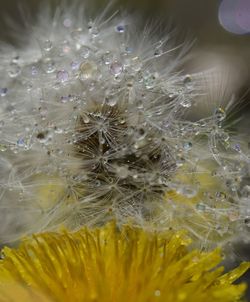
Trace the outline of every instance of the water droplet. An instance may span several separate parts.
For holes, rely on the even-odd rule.
[[[184,150],[186,151],[190,151],[192,148],[192,143],[190,142],[185,142],[183,145]]]
[[[120,75],[123,71],[123,66],[120,62],[116,61],[115,61],[113,62],[112,62],[110,66],[110,70],[111,74],[114,74],[112,75],[116,76]]]
[[[128,177],[129,175],[129,171],[127,167],[125,166],[121,166],[116,168],[116,173],[119,178],[124,179]]]
[[[180,103],[181,106],[185,108],[190,108],[192,104],[190,99],[183,99]]]
[[[0,144],[0,150],[1,152],[5,152],[7,150],[7,146],[3,144]]]
[[[114,95],[109,95],[105,100],[108,105],[112,107],[116,105],[117,103],[117,97]]]
[[[69,80],[69,75],[67,71],[66,70],[62,70],[57,72],[57,76],[56,76],[58,81],[63,83]]]
[[[216,200],[219,201],[224,201],[226,198],[226,194],[223,192],[216,192],[215,195]]]
[[[91,33],[93,37],[97,37],[98,36],[100,32],[98,28],[96,27],[92,27],[90,30]]]
[[[55,70],[55,62],[50,58],[46,58],[43,63],[43,65],[45,72],[49,74],[49,73],[53,73]]]
[[[196,204],[196,209],[199,211],[204,212],[206,209],[206,205],[200,202]]]
[[[79,75],[82,80],[90,79],[96,76],[98,71],[98,69],[95,63],[91,61],[86,61],[88,62],[83,62],[80,66],[79,71],[80,69],[80,73]]]
[[[235,151],[240,152],[241,152],[241,148],[240,144],[235,144],[233,148],[234,148]]]
[[[72,61],[70,65],[72,70],[78,70],[79,68],[79,64],[80,66],[79,62],[73,61],[73,63]]]
[[[20,147],[24,147],[25,145],[24,139],[23,138],[19,138],[17,141],[17,146]]]
[[[36,66],[32,66],[31,69],[31,73],[34,77],[35,76],[38,74],[38,70]]]
[[[113,60],[113,56],[110,52],[106,52],[102,57],[102,62],[103,60],[104,64],[109,65],[112,61]]]
[[[158,297],[161,295],[161,291],[159,290],[155,290],[154,294],[157,298]]]
[[[223,121],[226,117],[226,114],[224,110],[220,107],[216,109],[215,112],[215,117],[218,122],[219,122]]]
[[[163,50],[161,48],[157,48],[156,50],[155,48],[154,55],[155,57],[159,57],[163,54]]]
[[[46,51],[50,51],[52,48],[52,42],[50,40],[46,40],[43,45],[44,50]]]
[[[72,23],[71,19],[67,18],[65,20],[64,18],[63,25],[67,28],[71,27]]]
[[[116,26],[116,31],[120,33],[124,33],[125,31],[125,26],[123,25],[120,25]]]
[[[250,218],[246,218],[244,221],[245,225],[248,227],[250,227]]]
[[[82,46],[80,50],[80,56],[85,59],[89,57],[90,53],[90,48],[86,46]]]
[[[6,88],[1,88],[0,91],[0,96],[4,97],[4,95],[5,97],[8,91],[8,89]]]
[[[8,73],[11,78],[14,78],[18,76],[19,74],[20,76],[21,70],[21,69],[19,65],[15,63],[11,63],[9,68]]]
[[[146,87],[147,88],[149,89],[154,87],[155,83],[156,77],[155,75],[149,72],[146,72],[143,76],[143,81]]]
[[[184,84],[187,89],[189,90],[193,89],[192,79],[191,75],[188,74],[184,77],[183,82]]]

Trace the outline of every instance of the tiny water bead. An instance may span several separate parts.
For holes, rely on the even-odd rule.
[[[17,146],[20,147],[25,147],[25,142],[23,138],[19,138],[17,141]]]
[[[90,48],[86,46],[82,46],[80,50],[80,56],[85,59],[87,59],[89,57],[90,53]]]
[[[123,66],[120,62],[116,61],[112,62],[110,66],[110,70],[111,74],[113,74],[115,76],[119,76],[123,71]]]
[[[224,108],[220,107],[216,109],[215,112],[215,117],[218,122],[219,122],[223,121],[226,117],[226,112],[222,109]]]
[[[96,76],[98,71],[97,65],[92,61],[88,61],[81,63],[81,64],[79,68],[80,73],[79,75],[81,80],[87,80],[92,78]]]
[[[102,56],[102,60],[105,65],[109,65],[112,61],[113,59],[113,55],[109,52],[107,52]]]
[[[43,63],[43,67],[45,71],[45,72],[49,74],[54,72],[56,70],[55,63],[51,58],[45,58]]]
[[[69,75],[67,71],[65,70],[61,70],[57,72],[57,76],[56,76],[58,81],[62,83],[67,82],[69,79]]]
[[[45,51],[49,52],[52,48],[52,42],[50,40],[46,40],[43,44],[43,47]]]
[[[11,63],[9,67],[8,73],[11,78],[14,78],[21,74],[21,67],[16,63]]]
[[[63,25],[67,28],[68,28],[72,26],[72,22],[71,19],[67,18],[65,20],[64,18]]]
[[[190,142],[185,142],[183,145],[184,151],[190,151],[192,148],[192,143]]]
[[[6,96],[6,95],[8,91],[8,89],[6,88],[0,88],[0,96],[2,97]]]
[[[125,26],[123,25],[120,25],[116,26],[116,31],[120,33],[124,33],[125,31]]]

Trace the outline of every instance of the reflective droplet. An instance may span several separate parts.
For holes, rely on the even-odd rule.
[[[192,79],[191,75],[186,75],[183,80],[183,83],[188,90],[194,89],[193,88]]]
[[[102,62],[103,60],[104,64],[109,65],[112,61],[113,60],[113,56],[110,52],[106,52],[102,57]]]
[[[3,144],[0,144],[0,150],[1,152],[5,152],[7,150],[7,146]]]
[[[185,108],[190,108],[192,104],[191,101],[192,100],[187,99],[183,99],[180,103],[181,106]]]
[[[85,59],[89,57],[90,53],[90,48],[86,46],[82,46],[80,50],[80,56]]]
[[[19,74],[20,76],[21,70],[21,69],[19,65],[15,63],[11,63],[9,68],[8,73],[11,78],[14,78],[18,76]]]
[[[64,18],[63,25],[67,28],[71,27],[72,23],[71,19],[67,18],[65,20]]]
[[[63,82],[61,83],[68,81],[69,79],[69,75],[67,71],[66,70],[62,70],[57,72],[57,76],[56,76],[58,81]]]
[[[43,65],[45,72],[49,74],[49,73],[53,73],[55,70],[55,63],[52,59],[48,58],[47,57],[44,61]]]
[[[32,66],[31,68],[31,72],[32,76],[36,76],[38,74],[38,70],[36,66]]]
[[[50,51],[52,48],[52,42],[50,40],[46,40],[43,45],[44,50],[46,51]]]
[[[8,91],[8,89],[6,88],[1,88],[0,91],[0,96],[4,97],[4,95],[5,97]]]
[[[20,147],[24,147],[25,145],[24,139],[23,138],[19,138],[17,141],[17,146]]]
[[[83,62],[80,66],[79,71],[80,69],[80,79],[84,80],[93,78],[94,77],[97,75],[98,69],[95,63],[91,61],[86,61],[88,62]]]
[[[244,221],[245,225],[248,227],[250,227],[250,218],[246,218]]]
[[[73,61],[73,63],[72,61],[70,65],[72,70],[78,70],[79,68],[79,64],[80,66],[79,62]]]
[[[202,203],[197,203],[196,205],[196,209],[199,211],[204,212],[206,209],[206,205]]]
[[[115,61],[113,62],[112,62],[110,66],[110,70],[111,74],[114,74],[112,75],[116,76],[120,75],[123,71],[123,66],[120,62],[116,61]]]
[[[184,150],[186,151],[190,151],[192,148],[192,143],[190,142],[185,142],[183,145]]]
[[[125,31],[125,26],[123,25],[120,25],[116,26],[116,31],[120,33],[124,33]]]
[[[105,100],[108,105],[112,107],[116,105],[117,103],[117,97],[114,95],[109,95]]]
[[[159,290],[155,290],[154,294],[157,298],[158,297],[161,295],[161,291]]]
[[[220,122],[224,120],[226,118],[226,114],[224,110],[220,107],[216,109],[215,112],[215,116],[216,120]]]
[[[156,50],[155,48],[154,55],[155,57],[159,57],[163,54],[163,50],[161,48],[157,48]]]
[[[118,167],[117,166],[116,173],[119,178],[124,179],[128,177],[129,175],[129,171],[127,167],[125,166],[120,166],[122,167]]]

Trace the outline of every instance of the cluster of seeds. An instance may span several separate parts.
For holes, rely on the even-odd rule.
[[[137,224],[157,228],[185,228],[203,244],[226,241],[239,230],[246,230],[250,223],[250,210],[248,206],[250,188],[247,183],[249,175],[249,160],[247,142],[236,136],[232,136],[227,121],[227,116],[232,110],[220,106],[226,100],[220,100],[209,116],[193,121],[187,118],[205,93],[202,74],[182,74],[181,69],[185,47],[174,47],[171,35],[166,35],[161,41],[147,30],[139,34],[131,20],[114,17],[105,21],[105,17],[93,21],[60,11],[54,18],[47,16],[34,28],[29,45],[16,51],[6,46],[2,47],[1,55],[2,61],[0,81],[1,85],[0,94],[0,202],[2,214],[0,235],[2,241],[11,241],[26,233],[48,229],[54,229],[63,224],[75,230],[82,225],[100,225],[115,217],[120,224],[130,220]]]

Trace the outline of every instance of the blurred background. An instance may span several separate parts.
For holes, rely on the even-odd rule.
[[[160,23],[162,28],[169,26],[176,27],[181,37],[187,37],[194,41],[190,56],[190,60],[186,67],[187,72],[198,72],[206,69],[215,68],[218,72],[227,82],[227,87],[230,93],[235,93],[238,99],[242,99],[242,105],[238,113],[243,116],[240,127],[249,137],[250,142],[250,91],[249,87],[250,79],[250,0],[141,0],[116,0],[114,6],[118,9],[125,10],[141,19],[154,24]],[[0,39],[15,44],[15,42],[9,33],[6,19],[8,16],[22,26],[19,7],[22,6],[28,9],[30,15],[35,17],[38,13],[40,4],[56,7],[61,1],[59,0],[0,0],[1,5],[0,16]],[[250,261],[250,246],[241,242],[235,248],[235,252],[239,257],[237,258]],[[111,1],[97,0],[91,0],[96,11]],[[237,261],[232,261],[232,263],[227,263],[228,268],[235,266]],[[243,277],[243,280],[250,280],[250,272]],[[248,291],[248,298],[250,302],[250,288]],[[80,0],[84,4],[86,0]],[[76,2],[71,0],[70,3]]]

